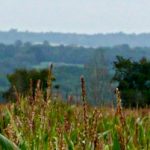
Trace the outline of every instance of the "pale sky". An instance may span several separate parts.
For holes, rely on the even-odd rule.
[[[85,33],[101,33],[120,32],[120,31],[129,33],[133,33],[150,32],[150,0],[0,0],[0,30],[8,30],[11,28],[16,28],[22,31],[26,30],[39,32],[42,31],[70,32]]]

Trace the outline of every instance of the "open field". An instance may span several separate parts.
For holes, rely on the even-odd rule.
[[[82,91],[83,101],[81,104],[77,104],[63,103],[58,96],[57,100],[50,100],[44,101],[42,93],[39,91],[37,91],[35,99],[31,101],[31,97],[22,98],[18,97],[18,101],[12,104],[2,105],[0,107],[0,141],[1,149],[6,149],[10,150],[12,149],[31,150],[29,149],[38,150],[67,150],[65,149],[74,150],[104,150],[127,150],[150,150],[150,109],[147,108],[143,109],[122,109],[119,102],[119,98],[117,95],[118,103],[117,108],[111,107],[95,107],[89,106],[84,99],[84,91]]]

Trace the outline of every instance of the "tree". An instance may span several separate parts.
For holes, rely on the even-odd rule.
[[[124,106],[127,107],[131,106],[132,107],[136,107],[137,105],[143,107],[146,105],[150,105],[150,65],[150,61],[149,61],[145,58],[143,58],[137,62],[130,59],[126,59],[120,56],[117,56],[117,60],[114,62],[115,72],[115,76],[114,74],[113,80],[118,82],[118,88],[121,90],[123,103]]]
[[[17,69],[14,73],[7,75],[8,80],[10,83],[10,87],[3,95],[5,99],[9,100],[13,100],[15,99],[14,90],[14,86],[18,93],[19,93],[23,96],[25,96],[29,94],[31,86],[31,80],[32,82],[32,89],[34,89],[33,94],[34,97],[34,92],[36,88],[38,80],[42,81],[41,82],[41,88],[44,93],[48,92],[46,91],[49,86],[51,86],[51,81],[54,81],[55,79],[52,73],[52,70],[50,69],[34,70],[36,69],[31,70],[21,69]]]
[[[110,81],[111,81],[111,77],[109,73],[107,63],[105,57],[104,52],[101,48],[101,50],[97,50],[90,61],[89,62],[85,67],[86,71],[87,84],[88,92],[88,96],[92,102],[92,103],[97,105],[101,105],[105,103],[110,102],[110,99],[111,101],[113,96],[111,84]]]

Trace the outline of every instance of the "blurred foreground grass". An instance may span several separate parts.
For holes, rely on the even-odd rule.
[[[36,98],[31,104],[29,98],[21,98],[18,102],[0,106],[0,134],[1,132],[0,141],[1,149],[15,149],[30,150],[30,149],[37,150],[67,150],[65,149],[74,150],[102,150],[100,149],[109,150],[121,150],[125,149],[134,150],[139,150],[143,149],[146,150],[150,149],[150,109],[129,109],[121,110],[121,112],[117,112],[117,109],[110,107],[96,107],[88,106],[87,104],[83,105],[73,105],[65,103],[58,99],[54,101],[49,100],[45,102],[40,94]]]

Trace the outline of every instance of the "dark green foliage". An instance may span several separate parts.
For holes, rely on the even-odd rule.
[[[123,105],[127,107],[131,106],[132,107],[140,106],[144,107],[146,105],[150,105],[150,61],[149,61],[145,58],[143,58],[139,61],[133,61],[130,59],[126,59],[122,57],[118,56],[117,55],[117,59],[114,63],[115,69],[116,71],[113,80],[118,81],[119,83],[118,88],[121,90],[123,102]]]
[[[0,133],[0,149],[7,150],[19,150],[19,148],[12,142],[8,139],[2,135]]]
[[[64,45],[53,46],[49,45],[47,41],[42,44],[35,44],[28,42],[25,43],[20,41],[16,41],[15,44],[5,45],[7,44],[0,44],[0,91],[6,91],[9,87],[9,83],[6,78],[6,74],[12,73],[15,69],[24,68],[30,69],[37,68],[47,68],[49,63],[53,63],[57,71],[55,72],[57,80],[59,83],[63,96],[70,94],[79,94],[79,78],[81,74],[86,74],[86,71],[83,66],[89,63],[93,56],[96,55],[99,61],[99,57],[95,52],[99,51],[99,52],[103,51],[105,55],[107,70],[113,75],[114,71],[112,67],[112,63],[115,59],[116,55],[120,55],[126,58],[132,57],[135,60],[139,60],[143,55],[150,59],[150,48],[143,48],[139,47],[135,48],[132,48],[127,45],[122,45],[113,47],[95,48],[88,48],[76,46],[62,46]],[[149,87],[149,82],[145,84]],[[103,93],[104,87],[100,93]],[[95,76],[95,74],[91,73],[92,76]],[[93,63],[92,61],[90,67]],[[91,71],[95,69],[93,68]],[[96,80],[92,80],[92,82],[94,81]]]
[[[7,75],[8,81],[9,81],[11,86],[10,86],[9,90],[4,93],[4,96],[5,98],[13,100],[15,97],[15,90],[19,93],[23,95],[24,96],[28,95],[30,91],[31,86],[32,86],[33,92],[33,97],[34,95],[34,90],[35,90],[37,85],[37,81],[40,80],[41,82],[41,87],[43,91],[44,92],[45,92],[48,85],[47,84],[48,79],[49,71],[48,69],[37,70],[35,69],[31,70],[21,69],[17,69],[14,73]],[[53,80],[54,81],[55,79],[52,75],[51,80]]]

